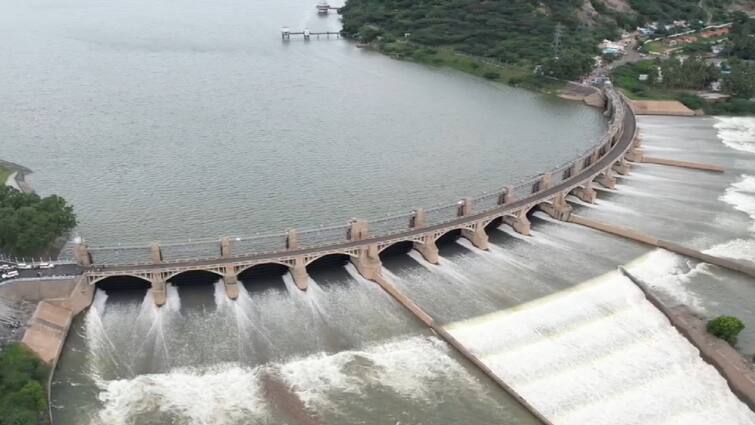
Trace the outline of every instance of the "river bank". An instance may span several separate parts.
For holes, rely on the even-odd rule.
[[[436,48],[419,45],[400,40],[384,44],[376,42],[358,44],[359,47],[370,49],[398,60],[404,60],[436,67],[447,67],[488,80],[504,83],[510,86],[551,95],[558,95],[563,88],[567,85],[566,81],[538,77],[530,70],[525,67],[505,64],[481,57],[466,54],[444,47]]]
[[[3,182],[5,185],[13,187],[18,190],[27,193],[33,192],[31,185],[26,181],[25,176],[32,173],[32,170],[28,168],[12,162],[3,160],[0,159],[0,182]]]

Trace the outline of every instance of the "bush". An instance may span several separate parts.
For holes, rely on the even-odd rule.
[[[751,101],[748,99],[739,99],[735,98],[723,103],[719,103],[706,105],[705,112],[711,115],[751,115],[755,114],[755,102]]]
[[[709,321],[707,325],[707,331],[713,335],[728,342],[729,344],[734,345],[736,344],[738,335],[745,327],[741,321],[735,317],[729,316],[722,316]]]
[[[493,71],[486,71],[483,75],[483,77],[489,80],[498,80],[500,77],[500,73]]]
[[[0,355],[0,425],[37,425],[44,416],[47,408],[47,399],[44,384],[48,371],[46,367],[31,353],[17,344],[10,344]]]
[[[691,94],[686,93],[682,93],[677,96],[677,100],[678,100],[690,109],[695,110],[702,109],[705,105],[705,101],[698,96]]]

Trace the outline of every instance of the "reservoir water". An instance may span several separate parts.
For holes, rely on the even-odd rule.
[[[374,218],[434,205],[493,190],[564,163],[596,142],[604,128],[602,117],[596,109],[480,80],[457,72],[393,60],[338,38],[282,41],[279,28],[285,24],[293,30],[339,30],[340,21],[335,11],[325,17],[315,14],[315,0],[203,0],[159,1],[65,0],[0,0],[0,93],[4,94],[0,107],[0,157],[32,168],[31,182],[41,194],[59,193],[75,205],[80,221],[79,232],[91,245],[241,236],[343,223],[351,217]]]

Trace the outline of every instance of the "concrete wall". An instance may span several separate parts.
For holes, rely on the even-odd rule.
[[[36,303],[43,300],[68,297],[77,282],[77,277],[62,279],[32,280],[13,280],[0,285],[0,297],[13,301],[24,301]]]
[[[21,342],[47,364],[51,366],[55,365],[67,336],[70,325],[75,315],[87,308],[92,302],[94,294],[94,286],[89,285],[85,277],[80,276],[66,279],[32,280],[20,280],[8,282],[0,287],[0,296],[9,300],[18,302],[23,301],[37,303],[37,307]]]

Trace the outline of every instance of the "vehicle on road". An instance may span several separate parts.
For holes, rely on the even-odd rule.
[[[8,279],[12,278],[17,277],[19,276],[19,272],[15,270],[13,270],[6,273],[2,274],[2,278],[4,279]]]
[[[45,262],[41,262],[43,263],[39,263],[37,267],[39,269],[51,269],[55,267],[55,265],[51,263]]]
[[[24,270],[28,270],[32,269],[32,265],[25,263],[21,262],[23,263],[18,263],[16,266],[17,269]]]

